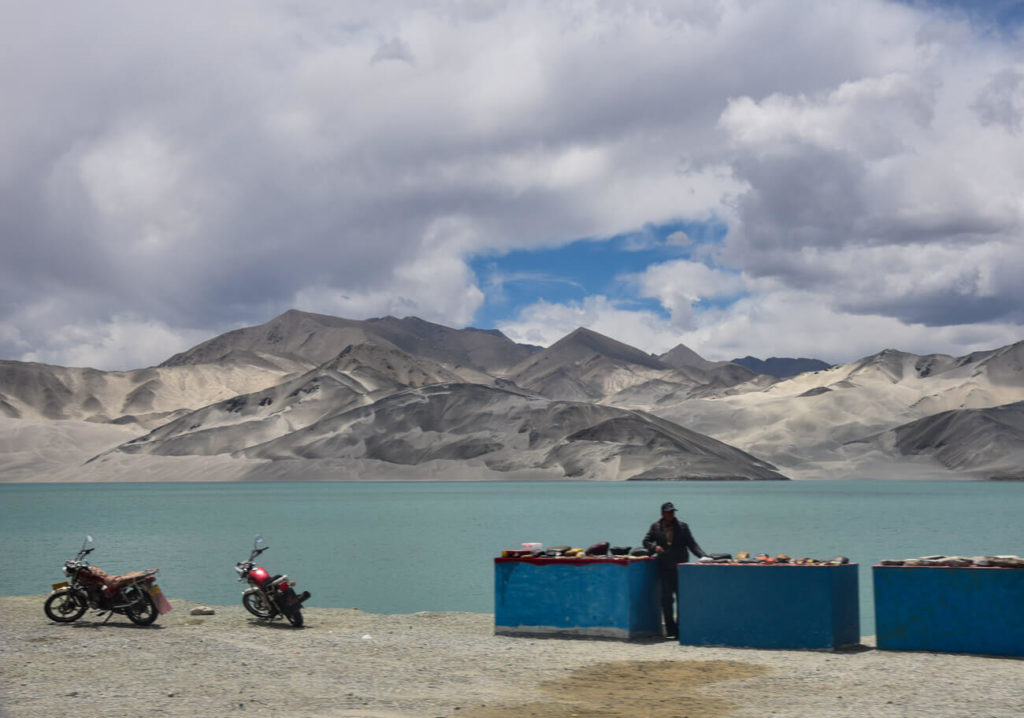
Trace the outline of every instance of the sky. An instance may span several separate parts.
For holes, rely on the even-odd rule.
[[[291,308],[351,318],[413,316],[455,327],[497,328],[516,341],[547,346],[581,325],[657,354],[682,343],[709,359],[786,356],[846,362],[886,349],[959,355],[1024,339],[1024,1],[742,0],[592,1],[504,0],[296,0],[0,2],[0,95],[0,358],[114,370],[148,366],[229,329],[260,324]]]

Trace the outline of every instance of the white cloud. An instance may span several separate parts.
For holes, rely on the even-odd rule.
[[[68,366],[127,370],[159,364],[173,355],[211,337],[206,330],[189,330],[173,329],[159,322],[126,315],[114,317],[108,322],[85,325],[77,324],[60,326],[50,331],[51,338],[46,349],[26,352],[20,360]]]
[[[470,325],[475,312],[483,304],[484,294],[475,284],[473,273],[457,254],[446,251],[445,240],[437,239],[440,245],[435,251],[416,257],[396,266],[389,281],[385,283],[376,282],[372,286],[347,288],[333,284],[310,285],[297,292],[291,305],[302,310],[359,319],[387,315],[402,317],[411,316],[459,327]]]
[[[1024,73],[1014,68],[1006,68],[994,74],[979,93],[973,107],[978,114],[979,119],[983,125],[1000,125],[1012,134],[1019,134],[1024,116]]]
[[[866,158],[886,157],[911,149],[914,138],[926,132],[933,117],[933,87],[926,81],[900,72],[845,83],[821,98],[773,94],[758,103],[748,96],[732,100],[722,113],[720,124],[736,146],[759,155],[796,152],[801,144],[830,150],[852,152]]]
[[[711,309],[689,314],[683,327],[675,316],[667,318],[654,311],[630,309],[599,295],[566,305],[539,302],[526,308],[514,319],[500,324],[498,328],[515,341],[548,346],[581,325],[657,355],[681,343],[710,360],[728,360],[749,355],[765,358],[770,356],[818,358],[833,363],[845,363],[890,347],[919,354],[944,353],[956,356],[1003,346],[1020,340],[1020,325],[1004,322],[957,324],[934,327],[877,314],[848,312],[836,307],[830,294],[769,287],[773,280],[761,280],[760,290],[743,297],[724,310]]]
[[[353,316],[410,313],[453,325],[466,324],[484,301],[464,258],[635,232],[650,225],[716,220],[730,229],[709,270],[685,264],[653,266],[636,281],[638,294],[661,301],[670,319],[597,296],[564,308],[541,304],[509,322],[532,336],[551,337],[556,326],[593,321],[653,350],[678,337],[718,337],[707,346],[734,346],[729,327],[780,322],[765,338],[792,336],[790,313],[802,296],[835,322],[877,320],[873,330],[932,325],[954,338],[969,321],[991,336],[1022,323],[1014,272],[1023,265],[1024,167],[1019,158],[1024,66],[1018,46],[941,12],[882,0],[841,3],[782,0],[565,4],[526,0],[517,3],[327,2],[132,3],[12,4],[0,32],[7,60],[0,68],[0,92],[19,101],[0,123],[0,356],[117,356],[114,325],[179,335],[260,322],[292,306]],[[698,300],[733,295],[738,284],[751,295],[718,314]],[[97,328],[77,338],[81,351],[62,337],[68,325]]]
[[[547,346],[579,327],[584,327],[653,353],[662,353],[678,344],[678,333],[656,312],[634,310],[617,305],[604,296],[590,296],[581,302],[562,304],[540,301],[526,308],[514,319],[498,323],[498,329],[516,342]]]
[[[684,260],[678,260],[650,266],[644,273],[630,277],[629,281],[635,285],[640,296],[657,299],[663,308],[670,314],[672,326],[682,330],[694,328],[697,320],[697,305],[702,301],[733,298],[747,290],[747,281],[739,273],[710,268],[702,263]]]

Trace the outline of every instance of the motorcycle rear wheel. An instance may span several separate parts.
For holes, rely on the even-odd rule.
[[[123,591],[124,599],[132,604],[123,609],[125,613],[133,623],[143,626],[149,625],[156,621],[159,614],[152,598],[148,592],[135,586],[131,586]]]
[[[82,617],[87,610],[88,606],[76,592],[69,588],[64,588],[56,591],[47,598],[44,604],[44,611],[47,617],[53,621],[63,623],[70,623]]]
[[[296,607],[286,611],[284,615],[293,627],[303,627],[303,617],[300,608]]]
[[[266,601],[262,593],[255,591],[255,592],[243,594],[242,602],[245,608],[252,614],[261,619],[269,619],[276,613],[275,609]]]

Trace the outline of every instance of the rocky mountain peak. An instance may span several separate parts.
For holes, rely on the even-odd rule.
[[[715,362],[710,362],[688,347],[681,343],[658,357],[660,361],[669,366],[676,369],[680,369],[688,367],[695,367],[700,369],[704,369],[714,366]]]
[[[541,353],[550,356],[556,356],[566,359],[571,357],[580,358],[594,355],[613,361],[639,365],[654,369],[664,369],[669,368],[656,357],[629,345],[584,327],[579,327],[552,345]]]

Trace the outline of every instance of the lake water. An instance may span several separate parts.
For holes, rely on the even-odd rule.
[[[555,483],[234,483],[0,484],[0,594],[9,595],[43,594],[62,577],[63,560],[73,557],[86,533],[95,537],[90,561],[112,573],[159,566],[159,581],[168,596],[221,605],[239,602],[241,587],[232,566],[248,556],[254,534],[260,533],[270,547],[260,561],[271,572],[286,573],[313,594],[310,606],[351,607],[382,613],[441,611],[493,612],[493,556],[528,541],[584,547],[599,541],[637,547],[663,501],[673,501],[705,551],[783,554],[828,559],[840,553],[859,563],[863,634],[873,633],[870,566],[880,560],[934,554],[1024,554],[1024,482],[795,482]]]

